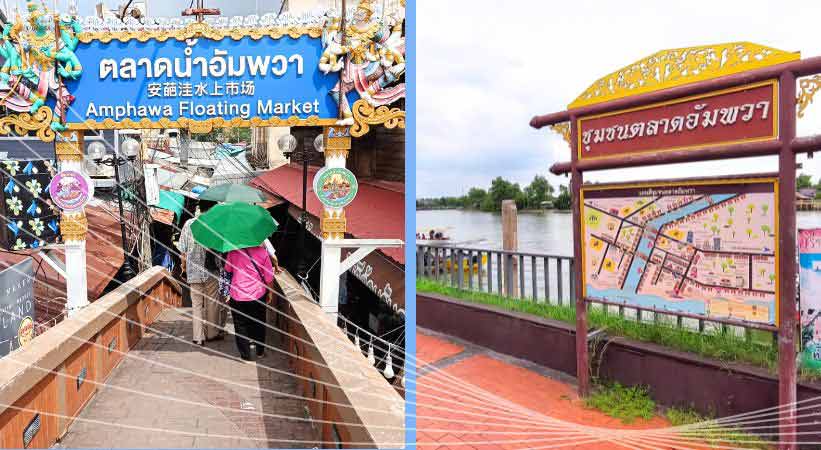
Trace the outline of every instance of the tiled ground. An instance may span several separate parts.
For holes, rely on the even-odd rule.
[[[453,343],[424,334],[417,333],[417,360],[419,364],[430,363],[458,354],[464,351],[464,347]]]
[[[639,420],[628,426],[597,411],[585,408],[576,393],[571,379],[542,367],[505,357],[474,346],[423,330],[417,330],[417,351],[421,358],[428,357],[426,367],[421,369],[418,381],[417,434],[418,448],[427,450],[466,449],[519,449],[566,448],[591,450],[696,448],[693,444],[673,446],[660,441],[607,442],[609,429],[642,429],[663,428],[670,425],[659,416],[649,421]],[[586,431],[571,437],[568,428],[577,424],[596,428],[596,432]]]
[[[129,354],[168,365],[174,368],[156,366],[148,362],[126,357],[107,380],[107,384],[207,404],[200,406],[142,396],[104,387],[81,413],[80,420],[75,421],[61,443],[62,447],[77,448],[99,447],[140,448],[223,447],[238,448],[261,447],[288,448],[312,448],[320,435],[308,422],[261,416],[260,412],[300,418],[306,418],[306,404],[303,400],[261,391],[259,387],[300,396],[294,377],[265,370],[262,365],[290,371],[287,358],[281,353],[271,351],[256,365],[236,361],[189,344],[192,337],[191,321],[177,310],[166,310],[154,327],[185,340],[181,342],[158,334],[145,336]],[[233,355],[238,356],[232,335],[223,340],[207,343],[208,347]],[[249,387],[233,385],[202,377],[195,374],[226,379]],[[217,409],[210,405],[231,407],[241,411],[229,411]],[[128,429],[106,424],[116,423],[133,427]]]

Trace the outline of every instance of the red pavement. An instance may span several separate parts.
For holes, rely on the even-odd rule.
[[[463,351],[463,347],[425,334],[417,333],[417,358],[419,366],[432,363],[457,354]]]
[[[574,386],[552,379],[532,370],[480,353],[449,364],[436,364],[447,376],[434,372],[424,372],[418,381],[418,427],[417,436],[418,448],[423,450],[480,449],[569,448],[575,449],[600,450],[635,448],[673,448],[667,445],[640,443],[619,445],[608,442],[583,443],[578,441],[591,437],[568,437],[563,431],[550,433],[530,420],[519,419],[507,420],[502,419],[503,412],[492,411],[493,406],[486,404],[492,401],[510,408],[521,407],[559,420],[592,427],[619,429],[647,429],[668,427],[669,423],[661,417],[645,420],[638,419],[634,423],[627,425],[596,410],[587,409],[576,393]],[[417,351],[422,364],[458,354],[462,347],[438,337],[417,333]],[[469,403],[467,388],[477,395],[473,398],[483,398],[484,406],[461,406],[452,402]],[[458,378],[472,387],[456,387],[448,376]],[[444,421],[437,419],[451,419],[466,422],[481,422],[477,424]],[[516,434],[488,434],[487,431],[520,433]],[[684,447],[679,446],[675,448],[695,448],[691,443]]]

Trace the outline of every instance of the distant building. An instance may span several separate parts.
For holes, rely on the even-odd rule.
[[[815,198],[816,193],[816,189],[814,188],[802,188],[804,189],[799,189],[796,195],[796,199],[799,200],[811,200]]]
[[[102,19],[119,19],[123,8],[129,3],[125,1],[115,8],[109,8],[102,2],[96,4],[96,15]],[[128,5],[128,9],[125,13],[136,19],[148,17],[148,0],[135,0]]]

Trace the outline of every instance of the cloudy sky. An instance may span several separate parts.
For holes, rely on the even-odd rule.
[[[487,187],[496,175],[527,185],[536,174],[547,175],[551,163],[570,160],[568,144],[548,129],[534,130],[527,125],[533,115],[562,110],[596,79],[662,49],[738,41],[749,41],[788,51],[801,51],[803,57],[821,56],[821,41],[818,30],[821,2],[752,0],[667,2],[655,1],[552,1],[418,0],[417,5],[417,93],[417,197],[461,195],[473,186]],[[770,157],[587,173],[586,181],[616,181],[771,171],[777,170],[777,161]],[[821,94],[798,124],[798,135],[821,133]],[[821,174],[821,158],[808,160],[802,155],[803,171],[817,179]],[[549,176],[551,183],[568,183],[568,178]]]
[[[276,12],[280,9],[281,0],[206,0],[206,6],[220,9],[222,14],[227,16],[252,14],[256,12],[260,15],[269,12]],[[167,17],[180,16],[181,11],[187,8],[192,4],[192,0],[148,0],[149,14],[153,16],[162,16]],[[111,10],[125,4],[129,0],[78,0],[79,11],[81,15],[92,15],[96,13],[96,5],[101,2]],[[13,12],[15,7],[21,11],[25,11],[26,0],[0,0],[0,8],[8,7]],[[68,10],[69,0],[56,0],[59,9],[63,11]],[[55,0],[45,0],[42,2],[52,9],[55,4]]]
[[[258,8],[261,14],[279,9],[280,0],[205,0],[206,7],[221,8],[222,14],[227,16],[236,15],[252,14]],[[181,11],[191,5],[191,0],[148,0],[149,14],[153,16],[179,16]],[[95,5],[101,1],[109,8],[115,8],[127,2],[127,0],[79,0],[78,4],[81,15],[90,15],[95,13]],[[25,4],[24,0],[5,0],[11,6],[19,3],[21,10]],[[63,9],[68,5],[68,0],[58,0],[58,4],[62,5]],[[46,4],[50,7],[54,4],[54,0],[46,0]]]

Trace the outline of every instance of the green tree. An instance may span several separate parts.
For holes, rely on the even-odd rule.
[[[536,208],[540,206],[543,201],[546,201],[551,199],[553,195],[554,189],[545,177],[538,174],[524,190],[524,192],[528,208]]]
[[[487,192],[483,189],[474,187],[469,190],[465,198],[465,208],[480,208],[482,203],[487,196]]]
[[[509,199],[514,200],[521,199],[521,190],[518,183],[512,183],[500,177],[496,177],[492,182],[486,199],[482,202],[481,209],[488,211],[497,211],[501,210],[501,204],[503,200]]]
[[[797,190],[798,189],[812,188],[813,186],[812,177],[809,175],[801,173],[797,178],[796,181]]]
[[[572,204],[572,200],[570,192],[567,186],[561,185],[559,187],[560,192],[556,199],[554,203],[554,208],[561,210],[567,210],[571,209]]]

